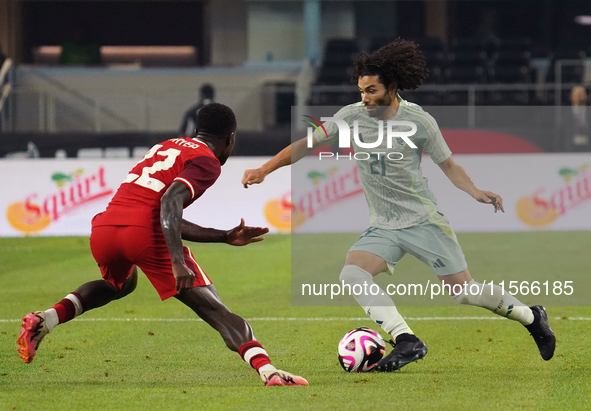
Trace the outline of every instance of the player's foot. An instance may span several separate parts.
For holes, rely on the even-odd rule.
[[[268,371],[267,373],[263,373],[263,377],[265,382],[265,386],[277,386],[292,385],[296,386],[309,385],[307,380],[302,377],[280,370],[274,371]]]
[[[398,370],[410,363],[418,361],[420,359],[424,358],[428,351],[426,345],[417,337],[411,334],[404,333],[396,337],[396,342],[390,340],[389,343],[393,346],[393,350],[386,356],[379,361],[376,367],[376,371],[381,372],[390,372]]]
[[[18,350],[21,359],[26,363],[30,363],[34,358],[39,345],[42,340],[49,332],[45,323],[45,314],[41,311],[37,311],[26,315],[22,320],[22,328],[21,333],[17,340]]]
[[[547,361],[552,358],[555,350],[556,340],[554,333],[550,326],[547,315],[546,310],[543,306],[538,305],[530,307],[530,308],[534,314],[534,323],[525,326],[530,333],[537,345],[542,358]]]

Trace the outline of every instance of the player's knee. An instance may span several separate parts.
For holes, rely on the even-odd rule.
[[[136,289],[137,283],[137,276],[138,278],[137,269],[135,265],[129,278],[125,282],[115,296],[114,299],[119,299],[124,297],[128,295]]]
[[[200,287],[196,287],[180,295],[177,295],[176,298],[183,302],[192,309],[202,318],[207,321],[208,318],[222,315],[230,311],[221,301],[214,292],[215,289],[208,286],[204,286]]]
[[[370,273],[364,270],[357,266],[353,265],[345,265],[342,270],[339,276],[339,280],[346,284],[354,284],[373,279]]]

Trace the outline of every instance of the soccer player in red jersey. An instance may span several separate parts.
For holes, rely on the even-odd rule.
[[[29,313],[23,319],[22,331],[17,341],[20,356],[26,364],[32,361],[41,341],[55,326],[66,322],[85,312],[126,296],[136,288],[138,266],[144,272],[163,300],[173,296],[189,307],[206,322],[220,333],[229,349],[236,352],[258,372],[266,386],[281,385],[309,385],[304,378],[276,369],[261,344],[256,341],[251,327],[244,319],[233,313],[223,304],[213,284],[197,263],[189,248],[183,245],[182,240],[197,242],[224,242],[231,245],[240,246],[263,240],[260,236],[268,232],[268,228],[245,226],[244,220],[236,227],[228,231],[202,227],[182,219],[183,210],[199,198],[219,177],[221,168],[232,152],[235,142],[236,120],[233,111],[223,104],[211,103],[200,110],[198,116],[198,131],[195,138],[186,137],[169,140],[153,146],[139,163],[131,170],[104,212],[94,217],[90,239],[91,251],[101,271],[103,279],[85,283],[48,310]]]

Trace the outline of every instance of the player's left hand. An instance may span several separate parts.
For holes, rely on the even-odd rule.
[[[227,238],[227,243],[231,245],[238,246],[243,246],[254,242],[258,242],[263,240],[264,238],[260,236],[269,232],[269,229],[266,227],[253,227],[245,226],[244,219],[241,219],[241,223],[234,228],[228,231]]]
[[[474,198],[478,201],[482,203],[492,204],[494,206],[494,210],[495,214],[498,210],[505,212],[503,205],[503,200],[501,196],[495,193],[488,191],[479,190],[474,194]]]
[[[255,184],[259,184],[263,182],[266,175],[260,168],[258,169],[249,169],[245,171],[242,181],[244,188],[248,188],[249,185]]]

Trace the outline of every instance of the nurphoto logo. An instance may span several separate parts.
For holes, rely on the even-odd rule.
[[[315,128],[323,140],[329,140],[329,136],[324,124],[329,121],[335,123],[338,128],[338,144],[339,148],[351,148],[351,127],[345,120],[335,117],[321,117],[320,120],[310,116],[304,116],[314,121],[303,120],[312,126],[307,128],[307,147],[312,149],[314,142],[314,138],[313,133]],[[417,149],[417,147],[410,138],[416,133],[417,127],[413,122],[405,121],[388,120],[386,123],[386,148],[391,149],[393,146],[393,138],[401,138],[410,148]],[[384,120],[378,120],[378,136],[376,141],[372,142],[365,142],[360,136],[359,131],[358,120],[353,120],[353,139],[356,145],[363,149],[373,149],[382,146],[384,139]],[[353,156],[340,154],[336,153],[336,159],[343,158],[362,160],[368,160],[371,158],[370,154],[382,155],[391,160],[401,160],[404,154],[397,152],[356,152]],[[335,153],[323,152],[319,154],[319,159],[335,157]],[[409,128],[408,131],[396,129],[401,127]]]

